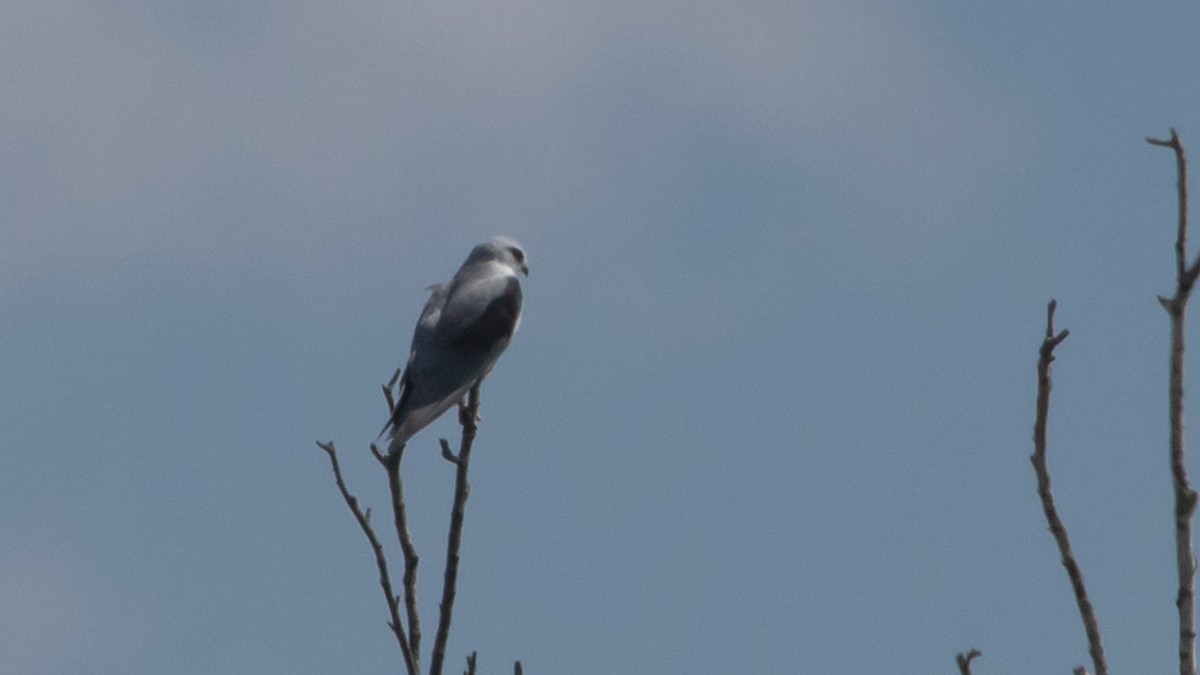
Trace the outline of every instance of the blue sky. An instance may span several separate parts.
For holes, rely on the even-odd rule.
[[[519,657],[529,673],[954,673],[954,653],[978,647],[977,674],[1065,672],[1088,657],[1072,596],[1037,503],[1030,463],[1035,360],[1049,297],[1073,336],[1060,347],[1049,442],[1056,493],[1095,603],[1114,673],[1174,669],[1174,565],[1166,425],[1166,318],[1154,297],[1173,291],[1174,162],[1142,139],[1175,128],[1200,153],[1199,8],[1195,3],[715,2],[110,2],[16,0],[0,7],[0,436],[0,673],[390,673],[400,668],[369,553],[313,441],[336,440],[351,488],[380,510],[386,486],[366,448],[386,417],[378,387],[402,361],[428,285],[449,277],[474,244],[500,232],[522,241],[531,259],[522,331],[484,388],[450,665],[478,649],[482,672],[504,672]],[[406,468],[427,628],[433,624],[452,475],[435,442],[457,430],[447,418],[410,443]]]

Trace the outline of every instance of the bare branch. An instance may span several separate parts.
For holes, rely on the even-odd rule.
[[[460,414],[460,419],[463,429],[459,452],[457,452],[455,493],[448,539],[442,598],[440,606],[439,622],[431,659],[430,675],[441,675],[451,623],[455,595],[465,507],[469,493],[468,472],[471,449],[476,435],[479,404],[479,383],[470,390],[467,404]]]
[[[338,487],[373,548],[381,574],[381,581],[391,617],[390,626],[400,644],[408,675],[417,675],[420,671],[420,651],[421,633],[417,594],[417,572],[419,560],[409,531],[401,471],[403,445],[393,440],[386,455],[373,443],[370,447],[372,455],[386,470],[392,502],[394,524],[405,561],[403,602],[407,616],[408,633],[400,619],[401,598],[393,592],[385,555],[370,521],[370,509],[363,513],[343,482],[334,446],[330,443],[317,443],[330,457]],[[459,417],[463,430],[459,452],[455,454],[445,439],[440,439],[443,457],[456,466],[455,494],[447,545],[447,554],[439,621],[429,671],[430,675],[441,675],[452,617],[466,503],[470,488],[467,478],[471,448],[476,437],[479,405],[479,383],[469,391],[466,401],[459,404]],[[391,392],[401,371],[397,371],[391,381],[382,387],[390,412],[396,407]],[[476,667],[476,654],[472,653],[468,660],[468,675],[474,675]],[[521,667],[519,660],[514,667],[519,675]]]
[[[1051,489],[1051,481],[1046,462],[1046,429],[1049,412],[1050,394],[1052,386],[1051,365],[1054,359],[1054,350],[1070,333],[1065,330],[1055,334],[1053,320],[1057,302],[1050,300],[1047,311],[1047,324],[1045,337],[1039,351],[1037,404],[1034,432],[1034,453],[1030,458],[1037,476],[1037,490],[1050,531],[1059,548],[1062,564],[1066,570],[1077,602],[1089,644],[1089,650],[1098,675],[1107,675],[1107,667],[1099,625],[1085,587],[1082,575],[1072,550],[1067,530],[1057,511]]]
[[[1146,141],[1153,145],[1172,149],[1175,155],[1177,167],[1178,220],[1177,225],[1177,237],[1175,249],[1177,278],[1181,288],[1186,288],[1189,293],[1200,271],[1200,259],[1194,262],[1189,269],[1186,265],[1186,256],[1188,221],[1187,161],[1185,150],[1175,129],[1171,128],[1171,139],[1164,140],[1147,137]]]
[[[386,599],[391,619],[389,625],[399,644],[405,663],[406,669],[409,675],[419,675],[419,669],[405,634],[404,627],[400,620],[398,605],[399,601],[393,592],[387,563],[383,548],[370,522],[370,508],[365,513],[359,508],[357,499],[349,492],[342,477],[335,447],[332,442],[316,443],[329,456],[337,487],[372,547],[380,575],[380,585]]]
[[[971,675],[971,661],[982,655],[978,649],[972,649],[966,653],[958,653],[956,656],[956,661],[961,675]]]
[[[402,372],[401,369],[397,369],[391,379],[386,384],[382,386],[383,393],[387,402],[389,418],[395,410],[395,403],[393,397],[393,391],[396,383],[400,377]]]
[[[1176,551],[1179,587],[1176,602],[1179,614],[1179,654],[1181,675],[1196,675],[1197,670],[1195,646],[1196,634],[1194,596],[1196,565],[1192,539],[1192,525],[1197,496],[1190,484],[1187,472],[1184,437],[1184,364],[1186,309],[1190,293],[1200,272],[1200,258],[1188,268],[1186,261],[1188,213],[1186,154],[1177,133],[1172,128],[1170,140],[1146,139],[1153,145],[1171,148],[1174,152],[1177,166],[1178,222],[1175,249],[1177,285],[1175,294],[1171,299],[1160,297],[1159,301],[1170,316],[1171,326],[1169,393],[1170,462],[1175,500]]]
[[[523,668],[521,663],[519,660],[514,663],[514,675],[523,675]]]
[[[383,463],[387,473],[392,503],[394,524],[405,562],[403,581],[405,606],[409,629],[409,643],[413,661],[419,665],[420,659],[421,625],[419,613],[417,593],[417,574],[419,559],[409,531],[400,467],[403,452],[395,451],[386,456]]]

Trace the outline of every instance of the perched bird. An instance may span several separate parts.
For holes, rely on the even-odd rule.
[[[414,332],[408,361],[400,381],[400,393],[391,417],[380,435],[389,434],[389,453],[400,453],[409,439],[461,401],[470,389],[488,375],[511,340],[520,322],[522,294],[517,272],[528,275],[525,253],[518,243],[506,237],[497,237],[475,247],[449,283],[434,285]]]

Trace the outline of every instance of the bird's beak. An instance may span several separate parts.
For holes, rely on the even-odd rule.
[[[529,274],[529,269],[527,264],[523,262],[522,262],[520,266],[520,270],[527,278]]]

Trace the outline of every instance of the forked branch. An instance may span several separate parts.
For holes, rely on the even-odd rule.
[[[334,444],[330,442],[316,443],[329,456],[337,487],[370,544],[374,553],[380,576],[379,582],[388,606],[390,617],[389,625],[399,644],[405,663],[408,675],[419,675],[419,669],[412,652],[399,613],[399,600],[393,591],[388,566],[383,548],[370,522],[370,508],[364,512],[360,509],[357,499],[349,491],[343,479]]]
[[[972,675],[971,670],[971,661],[982,655],[978,649],[972,649],[965,653],[959,653],[955,656],[960,675]]]
[[[330,458],[337,486],[372,547],[380,573],[380,584],[387,602],[390,619],[389,624],[400,646],[408,675],[419,675],[421,632],[417,598],[417,569],[419,561],[409,530],[401,476],[402,446],[385,454],[374,444],[370,445],[371,453],[387,473],[396,533],[405,559],[404,586],[404,606],[407,617],[407,632],[400,616],[401,598],[394,593],[385,553],[370,521],[371,510],[361,511],[356,498],[350,493],[343,480],[335,448],[332,442],[316,443]],[[442,455],[456,467],[455,491],[447,544],[447,552],[439,619],[429,670],[429,675],[441,675],[452,619],[466,502],[469,494],[468,474],[471,450],[477,433],[478,412],[480,403],[479,386],[477,382],[459,408],[462,437],[458,452],[453,454],[446,439],[441,439]],[[395,376],[383,389],[390,413],[395,408],[391,392],[396,380]],[[468,659],[468,673],[474,674],[476,658],[474,653]],[[520,675],[522,666],[519,661],[514,664],[515,672]]]
[[[1066,329],[1056,333],[1054,327],[1055,300],[1051,300],[1047,309],[1047,320],[1045,336],[1039,350],[1038,372],[1038,385],[1034,434],[1034,452],[1030,459],[1034,467],[1037,478],[1037,490],[1050,531],[1059,549],[1062,564],[1066,570],[1076,599],[1089,644],[1089,650],[1097,675],[1107,675],[1107,667],[1102,638],[1097,619],[1086,589],[1081,571],[1073,553],[1067,530],[1058,513],[1051,489],[1051,481],[1046,460],[1047,443],[1046,434],[1052,385],[1051,365],[1054,360],[1054,351],[1070,334]]]

